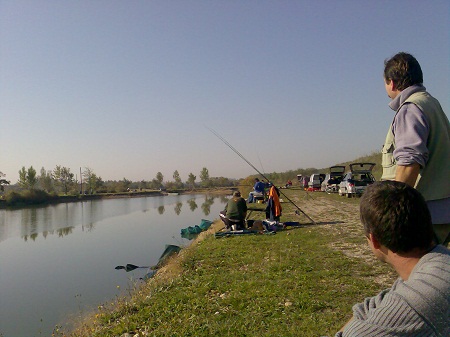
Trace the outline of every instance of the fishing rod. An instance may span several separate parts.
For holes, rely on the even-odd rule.
[[[235,148],[225,139],[219,134],[214,130],[206,126],[207,129],[209,130],[224,143],[234,152],[250,166],[259,174],[266,180],[269,182],[270,180],[262,173],[250,162]],[[280,194],[293,205],[314,224],[316,224],[316,222],[310,217],[297,205],[288,197],[282,192],[279,190]]]
[[[264,167],[263,167],[258,151],[257,153],[258,159],[262,169],[265,174],[265,172]]]

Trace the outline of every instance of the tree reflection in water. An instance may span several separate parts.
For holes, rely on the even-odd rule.
[[[175,213],[178,215],[180,215],[182,206],[183,206],[183,203],[181,202],[177,202],[174,208]]]
[[[165,210],[165,206],[163,205],[158,207],[158,212],[160,215],[164,214]]]
[[[205,200],[201,207],[203,211],[206,216],[210,214],[210,209],[211,207],[214,203],[214,197],[207,198],[209,197],[206,194],[205,196]]]
[[[196,202],[195,203],[195,198],[191,198],[193,199],[190,199],[187,201],[189,205],[190,209],[192,212],[195,211],[196,208],[197,210],[198,206]]]
[[[0,258],[0,313],[1,336],[24,336],[51,335],[52,330],[63,316],[77,315],[117,295],[117,286],[126,291],[130,285],[130,277],[142,277],[146,270],[136,269],[126,276],[113,269],[117,265],[151,266],[156,264],[166,244],[188,245],[181,235],[181,229],[201,223],[202,219],[211,221],[217,218],[224,205],[212,197],[198,194],[163,197],[149,197],[142,201],[137,198],[107,199],[84,202],[64,203],[25,209],[0,209],[0,256],[11,256],[15,259]],[[83,304],[79,297],[73,302],[73,294],[83,294]],[[39,308],[38,317],[35,308]]]
[[[155,208],[158,214],[166,216],[166,206],[170,205],[170,199],[158,198],[142,198],[143,200],[134,203],[132,199],[121,199],[99,200],[76,203],[68,203],[51,205],[44,207],[31,207],[12,211],[2,210],[0,213],[0,243],[10,237],[19,236],[25,241],[34,241],[40,238],[44,239],[51,235],[56,235],[59,237],[64,237],[74,232],[76,227],[81,226],[81,230],[90,232],[94,231],[97,223],[107,218],[128,214],[139,211],[145,213]],[[198,211],[199,206],[204,216],[209,216],[216,198],[219,198],[221,204],[227,203],[227,196],[221,196],[201,195],[191,196],[179,196],[179,199],[173,205],[174,213],[178,216],[182,216],[183,203],[187,203],[186,211],[188,209],[193,213]]]

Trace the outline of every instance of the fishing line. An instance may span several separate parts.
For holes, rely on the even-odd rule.
[[[265,171],[260,158],[258,151],[256,151],[257,156],[260,163],[262,169],[265,174]]]
[[[235,148],[225,139],[219,134],[214,130],[208,127],[208,126],[204,126],[210,131],[224,143],[234,152],[250,166],[259,174],[266,180],[269,182],[270,180],[262,173],[251,163]],[[278,189],[281,195],[293,205],[304,215],[314,224],[316,224],[316,222],[311,218],[298,206],[288,197],[282,192]]]
[[[240,157],[258,173],[265,179],[269,181],[269,179],[268,179],[251,163],[235,148],[225,139],[219,134],[214,130],[208,127],[205,128],[207,128],[217,137],[221,140]]]

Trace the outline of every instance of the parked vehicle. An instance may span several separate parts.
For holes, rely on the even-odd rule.
[[[321,185],[321,190],[328,193],[337,193],[339,189],[339,185],[342,180],[344,176],[345,168],[345,166],[333,166],[331,167],[330,168],[330,173],[326,175],[324,180]]]
[[[308,190],[312,190],[312,191],[316,190],[320,190],[321,186],[322,183],[325,178],[325,174],[316,173],[311,175],[308,185]]]
[[[340,196],[346,195],[348,197],[357,196],[361,196],[367,186],[367,185],[371,184],[376,181],[371,172],[376,164],[374,163],[353,163],[349,165],[350,167],[350,172],[347,172],[339,185],[339,190],[338,192]]]
[[[309,180],[310,178],[309,176],[297,175],[297,178],[301,187],[305,189],[309,188],[308,187]]]

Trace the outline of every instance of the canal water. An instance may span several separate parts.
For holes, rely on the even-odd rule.
[[[174,196],[110,199],[52,205],[44,207],[15,210],[0,210],[0,337],[13,337],[51,336],[54,326],[66,326],[74,319],[128,291],[146,273],[147,269],[137,269],[131,272],[114,269],[119,265],[133,264],[139,266],[155,266],[167,243],[182,246],[189,245],[190,241],[180,236],[180,229],[200,223],[202,219],[215,220],[224,207],[225,197],[202,195],[181,195]]]

